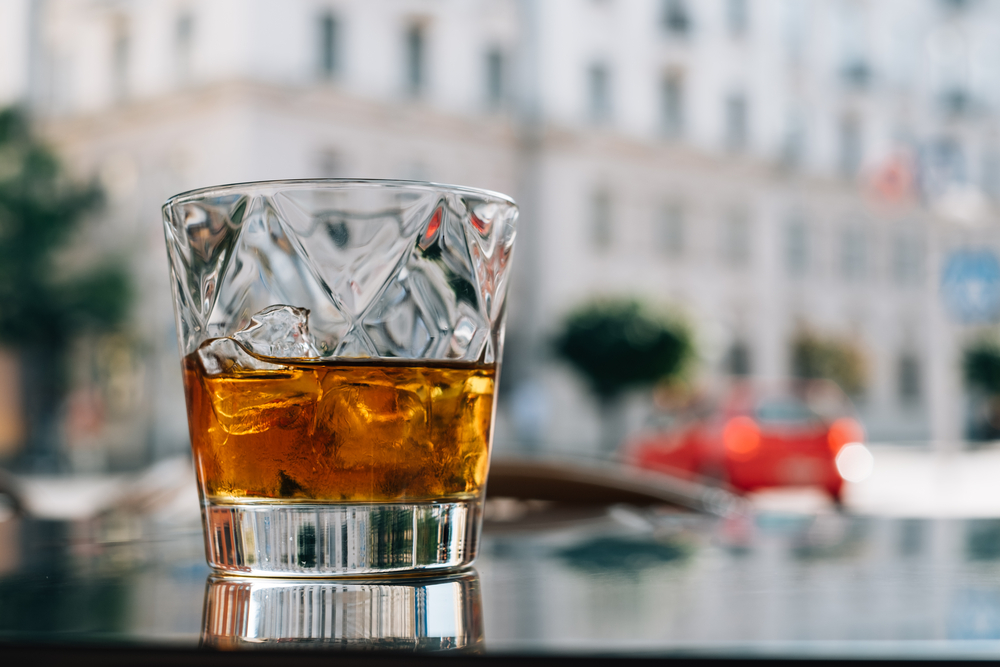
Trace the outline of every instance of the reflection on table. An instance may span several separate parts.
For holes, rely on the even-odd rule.
[[[483,643],[483,633],[479,576],[474,570],[442,577],[365,580],[313,580],[210,576],[206,584],[202,642],[204,646],[229,650],[255,648],[337,648],[391,650],[475,650]]]
[[[474,651],[483,653],[674,655],[678,654],[779,656],[1000,655],[1000,520],[874,518],[827,512],[812,515],[738,512],[722,517],[654,505],[567,506],[549,501],[511,501],[495,505],[486,524],[477,570],[442,578],[336,582],[211,578],[204,561],[201,527],[196,523],[169,523],[114,516],[88,522],[47,522],[15,518],[0,522],[0,644],[86,644],[229,648],[379,648]]]

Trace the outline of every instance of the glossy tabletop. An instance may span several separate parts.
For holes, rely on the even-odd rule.
[[[565,510],[516,505],[495,511],[485,530],[481,555],[474,570],[433,580],[383,580],[376,582],[310,582],[311,588],[280,580],[214,581],[204,563],[200,526],[193,523],[160,523],[122,516],[72,523],[9,519],[0,523],[0,642],[9,646],[96,645],[162,648],[255,648],[271,646],[337,650],[352,647],[471,652],[486,655],[580,656],[614,654],[644,656],[979,657],[1000,657],[1000,521],[865,518],[834,513],[815,515],[743,514],[722,518],[687,512],[619,506]]]

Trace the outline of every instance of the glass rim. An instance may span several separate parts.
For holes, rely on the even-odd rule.
[[[280,179],[240,182],[210,186],[183,191],[168,198],[163,205],[164,210],[176,205],[204,199],[216,195],[224,195],[236,190],[252,188],[269,189],[306,189],[310,187],[327,187],[331,189],[338,189],[345,186],[356,186],[375,189],[381,188],[403,190],[440,192],[461,195],[472,195],[494,200],[499,200],[517,208],[516,202],[509,196],[499,192],[486,189],[428,181],[396,179],[332,178],[305,178],[303,179]]]

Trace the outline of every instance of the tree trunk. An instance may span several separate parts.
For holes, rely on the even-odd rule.
[[[30,347],[19,350],[21,378],[22,403],[24,411],[25,435],[24,446],[18,458],[18,467],[33,472],[56,472],[66,467],[65,454],[60,445],[59,422],[58,418],[60,403],[64,390],[61,359],[41,347]]]
[[[0,348],[0,460],[10,462],[23,446],[25,438],[25,423],[22,393],[22,386],[19,356],[12,350]]]
[[[601,438],[599,452],[603,458],[614,458],[626,435],[625,414],[625,402],[623,396],[619,395],[601,396],[599,400],[599,413],[601,425]]]

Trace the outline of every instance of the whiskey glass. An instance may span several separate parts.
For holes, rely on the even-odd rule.
[[[420,182],[326,179],[248,183],[206,188],[174,196],[162,207],[194,460],[199,489],[209,566],[231,574],[316,577],[444,570],[468,566],[476,556],[490,452],[505,318],[505,301],[518,209],[510,198],[490,191]]]

